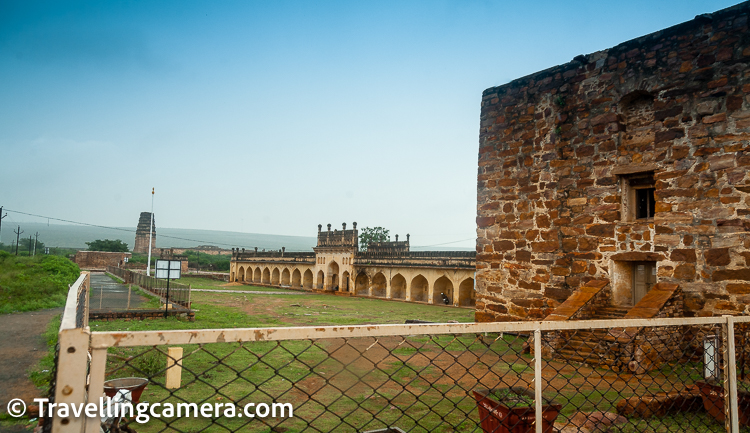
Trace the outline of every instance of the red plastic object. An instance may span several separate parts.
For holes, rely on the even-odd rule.
[[[121,378],[109,380],[104,382],[104,393],[109,397],[114,397],[120,389],[130,391],[132,402],[135,404],[139,403],[141,395],[150,380],[143,378],[130,377],[128,378]]]
[[[703,401],[704,407],[709,414],[720,423],[725,423],[724,396],[724,390],[723,386],[701,381],[694,383],[700,390]],[[739,424],[745,426],[750,426],[750,394],[743,392],[738,392],[738,406]]]
[[[477,404],[481,426],[484,433],[535,433],[535,406],[517,406],[509,407],[501,401],[497,401],[489,397],[490,391],[485,389],[478,389],[473,391]],[[545,401],[542,407],[542,432],[547,433],[552,433],[554,422],[562,408],[561,404]],[[534,397],[534,392],[526,388],[513,387],[509,389],[514,393]]]

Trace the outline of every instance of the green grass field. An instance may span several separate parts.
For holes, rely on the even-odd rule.
[[[77,265],[65,258],[55,256],[39,255],[32,257],[18,257],[0,250],[0,314],[4,314],[59,307],[64,305],[69,284],[73,284],[80,275],[80,271]]]

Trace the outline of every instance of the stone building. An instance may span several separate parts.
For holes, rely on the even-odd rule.
[[[591,318],[595,305],[600,317],[696,316],[747,313],[750,300],[750,34],[748,27],[749,1],[591,54],[577,56],[571,61],[484,91],[481,106],[477,217],[477,286],[476,319],[480,321]]]
[[[141,212],[137,227],[133,252],[138,253],[147,254],[149,250],[149,227],[151,224],[151,248],[152,254],[157,252],[156,245],[156,238],[155,217],[152,222],[152,216],[150,212]]]
[[[412,252],[409,248],[409,234],[406,241],[384,242],[370,243],[366,251],[359,251],[356,223],[347,231],[345,222],[341,231],[332,230],[329,223],[326,231],[322,231],[322,224],[318,226],[317,246],[310,252],[260,251],[233,250],[230,268],[230,280],[258,285],[295,288],[334,293],[340,295],[364,296],[407,301],[441,304],[446,303],[457,306],[472,307],[475,302],[474,289],[475,251],[428,251]]]
[[[132,254],[128,252],[112,252],[90,251],[78,251],[74,256],[73,260],[81,269],[98,270],[106,269],[108,265],[117,267],[122,266],[129,260]]]
[[[159,254],[159,259],[164,260],[176,261],[180,261],[181,273],[187,273],[189,261],[187,255],[182,255],[174,248],[158,248]]]

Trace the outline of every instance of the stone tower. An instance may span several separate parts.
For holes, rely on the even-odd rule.
[[[149,239],[149,226],[151,219],[151,212],[141,212],[137,228],[133,252],[146,254],[148,253]],[[156,252],[156,239],[155,216],[152,231],[152,241],[151,243],[152,253]]]

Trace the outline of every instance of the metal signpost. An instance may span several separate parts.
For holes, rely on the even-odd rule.
[[[177,260],[156,260],[155,278],[160,279],[167,279],[167,290],[165,304],[165,310],[164,317],[166,318],[168,315],[170,292],[169,294],[169,283],[171,279],[179,279],[181,275],[181,261]]]

